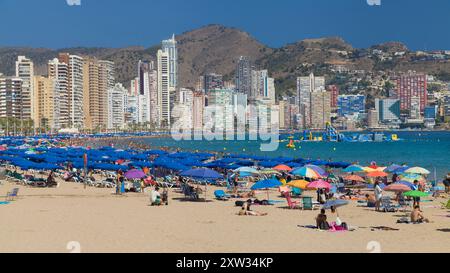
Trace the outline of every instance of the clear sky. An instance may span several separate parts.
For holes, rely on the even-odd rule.
[[[57,48],[80,46],[113,47],[121,47],[138,45],[147,47],[157,44],[163,39],[170,37],[172,33],[180,33],[209,24],[221,24],[238,28],[248,32],[260,41],[272,47],[276,47],[307,38],[314,38],[328,36],[340,36],[356,47],[364,47],[388,41],[399,41],[416,50],[450,49],[450,0],[368,0],[374,2],[381,1],[381,5],[369,6],[366,0],[81,0],[81,6],[69,6],[65,0],[0,0],[0,46],[23,46]]]

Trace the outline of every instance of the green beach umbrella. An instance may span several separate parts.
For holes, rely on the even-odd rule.
[[[421,191],[410,191],[406,192],[402,195],[409,197],[425,197],[430,196],[426,193]]]

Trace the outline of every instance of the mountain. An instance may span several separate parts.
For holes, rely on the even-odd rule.
[[[276,80],[278,94],[295,93],[296,78],[301,75],[306,75],[312,72],[321,75],[326,75],[330,80],[334,75],[331,68],[337,65],[343,65],[351,69],[370,71],[384,70],[397,71],[415,70],[419,72],[434,74],[450,80],[450,60],[435,60],[427,58],[418,58],[415,53],[399,42],[391,42],[373,46],[367,49],[355,48],[340,37],[332,37],[303,40],[277,48],[271,48],[260,42],[249,34],[241,30],[220,25],[210,25],[183,33],[177,36],[179,55],[179,81],[181,87],[195,87],[199,76],[205,73],[212,72],[223,74],[226,79],[232,79],[238,58],[242,55],[250,56],[258,69],[267,69]],[[155,60],[156,54],[161,45],[156,45],[149,48],[140,47],[114,48],[70,48],[55,50],[40,48],[8,47],[0,48],[0,73],[13,76],[15,67],[15,61],[18,55],[24,55],[32,59],[36,66],[36,74],[46,74],[46,65],[49,60],[57,56],[59,52],[67,52],[73,54],[93,56],[115,62],[117,80],[127,86],[137,73],[137,64],[139,60]],[[403,55],[385,59],[372,55],[375,49],[381,50],[392,57],[396,52],[404,52]]]

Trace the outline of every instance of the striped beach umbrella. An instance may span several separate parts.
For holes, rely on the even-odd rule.
[[[430,171],[427,170],[423,168],[419,167],[413,167],[411,168],[410,168],[404,171],[405,173],[414,174],[426,175],[430,174]]]

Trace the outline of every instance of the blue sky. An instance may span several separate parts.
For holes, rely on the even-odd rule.
[[[416,50],[450,49],[450,0],[381,0],[381,6],[369,6],[366,0],[81,0],[81,6],[69,6],[65,0],[0,0],[0,46],[24,46],[58,48],[81,46],[116,47],[133,46],[138,45],[147,47],[155,44],[174,33],[180,33],[209,24],[220,24],[239,28],[248,32],[260,41],[272,47],[278,47],[288,43],[304,39],[328,36],[340,36],[357,47],[364,47],[388,41],[401,41]]]

